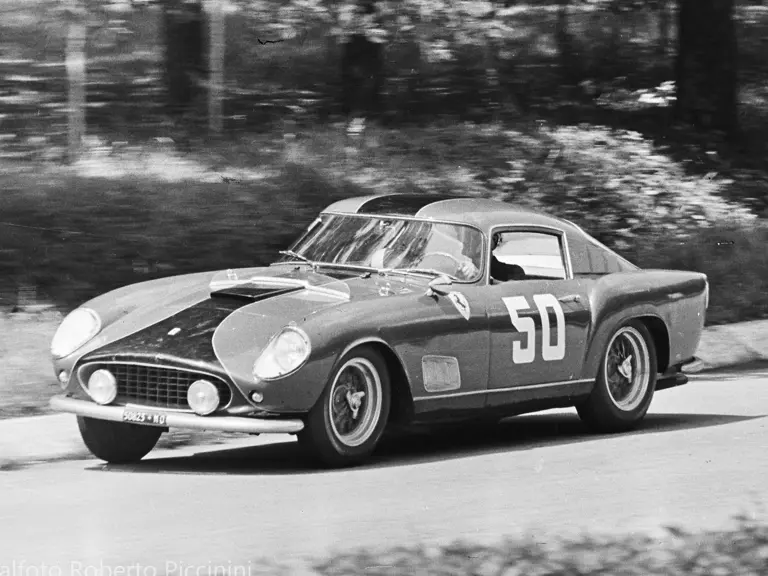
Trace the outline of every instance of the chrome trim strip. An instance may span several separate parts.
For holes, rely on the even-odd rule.
[[[522,231],[527,231],[547,233],[559,236],[561,243],[561,248],[565,257],[564,264],[566,275],[566,280],[573,279],[573,275],[570,252],[566,233],[563,229],[552,226],[536,224],[501,224],[491,227],[489,241],[490,243],[496,233],[507,231],[517,232]],[[490,285],[490,264],[492,252],[489,245],[487,264],[488,274],[486,278],[486,283]]]
[[[218,408],[217,410],[225,410],[230,407],[234,400],[233,385],[225,380],[219,375],[214,374],[207,370],[194,368],[190,369],[161,364],[156,364],[134,361],[102,360],[90,360],[77,367],[77,380],[84,393],[90,397],[81,374],[82,370],[89,366],[105,364],[114,365],[129,365],[170,370],[184,371],[193,373],[196,372],[206,375],[222,383],[230,389],[230,400],[226,405]],[[167,410],[171,410],[179,412],[192,412],[192,410],[175,409],[169,408],[159,408],[131,403],[136,406],[142,406],[148,409]]]
[[[375,271],[376,269],[366,266],[352,264],[340,263],[326,262],[318,262],[319,265],[326,267],[346,269],[347,268],[363,272]],[[311,265],[306,262],[299,260],[289,260],[270,263],[268,267],[287,266],[291,266],[301,264],[307,266]]]
[[[498,393],[531,390],[557,386],[562,386],[572,384],[582,384],[594,382],[594,379],[582,379],[580,380],[573,380],[547,383],[531,385],[481,390],[461,392],[453,394],[444,394],[424,396],[415,397],[414,401],[455,398],[473,395]]]
[[[242,417],[224,416],[199,416],[195,414],[166,412],[160,409],[147,409],[148,412],[157,412],[166,414],[166,428],[178,428],[254,434],[270,433],[283,434],[294,434],[304,429],[304,422],[299,419],[271,420]],[[119,406],[102,406],[89,401],[76,399],[62,395],[52,397],[48,405],[54,410],[92,418],[117,422],[123,422],[122,418],[125,407]]]
[[[433,217],[421,217],[400,215],[378,214],[352,213],[324,211],[322,214],[357,217],[357,218],[376,219],[398,220],[421,221],[419,222],[439,223],[463,226],[474,229],[484,235],[483,230],[477,225],[465,222],[453,220],[432,218]]]
[[[120,407],[124,408],[128,408],[136,410],[157,411],[178,413],[183,414],[194,414],[194,410],[188,409],[170,408],[160,407],[138,404],[131,402],[127,402],[124,404],[111,404],[111,405]]]

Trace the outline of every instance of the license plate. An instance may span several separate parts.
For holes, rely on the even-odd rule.
[[[123,413],[122,420],[125,422],[157,426],[166,426],[166,415],[161,413],[125,409]]]

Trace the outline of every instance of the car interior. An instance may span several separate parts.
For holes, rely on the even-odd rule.
[[[494,234],[492,241],[490,276],[491,285],[511,281],[565,278],[565,271],[559,239],[554,235],[535,232],[502,232]]]

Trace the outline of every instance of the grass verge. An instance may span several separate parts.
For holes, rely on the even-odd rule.
[[[735,529],[700,533],[690,533],[668,527],[665,535],[655,538],[642,536],[608,537],[585,536],[569,539],[565,538],[541,542],[531,537],[524,539],[512,539],[490,546],[459,542],[444,546],[415,546],[338,554],[319,562],[285,564],[253,561],[247,565],[251,574],[319,576],[398,576],[406,574],[424,576],[566,576],[626,575],[641,576],[756,576],[764,574],[768,563],[768,525],[741,516]]]

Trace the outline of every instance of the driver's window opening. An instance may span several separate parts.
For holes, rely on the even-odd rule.
[[[563,279],[567,278],[560,236],[548,233],[525,231],[495,233],[492,239],[491,262],[490,275],[495,283],[521,280],[548,279]]]

